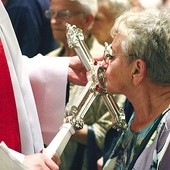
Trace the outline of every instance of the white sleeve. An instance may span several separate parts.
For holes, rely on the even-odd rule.
[[[41,131],[35,103],[29,78],[24,66],[23,63],[24,58],[21,53],[18,42],[9,17],[1,1],[0,2],[0,38],[3,44],[10,73],[12,83],[18,116],[18,120],[19,124],[22,153],[27,154],[38,152],[43,149],[43,143]]]
[[[43,56],[39,54],[33,58],[29,59],[29,63],[28,72],[30,78],[31,84],[33,91],[39,116],[44,142],[45,144],[49,144],[59,130],[60,127],[63,123],[65,106],[66,88],[68,73],[69,57],[55,57]]]
[[[6,146],[4,142],[1,142],[0,145],[0,168],[6,170],[4,169],[9,170],[7,169],[11,170],[9,169],[16,170],[28,170],[22,163],[24,159],[24,156],[26,156],[15,151],[10,149]]]

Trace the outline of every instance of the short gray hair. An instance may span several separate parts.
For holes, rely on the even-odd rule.
[[[128,58],[129,62],[133,61],[139,58],[145,61],[147,65],[147,75],[153,82],[163,84],[170,84],[170,17],[165,11],[153,10],[146,10],[139,12],[132,12],[134,11],[127,12],[120,16],[116,21],[114,26],[111,31],[111,35],[114,37],[116,33],[119,33],[126,36],[125,40],[122,40],[121,47],[125,54]]]
[[[76,1],[84,7],[88,13],[91,13],[94,17],[96,15],[98,11],[98,7],[97,0],[70,0],[72,1]]]
[[[108,3],[110,7],[110,12],[114,15],[112,16],[116,17],[120,16],[123,12],[130,10],[131,4],[130,6],[129,0],[98,0],[98,2],[106,2]]]

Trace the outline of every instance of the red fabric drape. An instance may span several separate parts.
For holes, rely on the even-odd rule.
[[[7,146],[19,152],[21,151],[21,146],[19,129],[18,118],[17,113],[15,100],[14,95],[13,88],[10,75],[4,50],[1,40],[0,41],[0,142],[3,141],[5,142]]]

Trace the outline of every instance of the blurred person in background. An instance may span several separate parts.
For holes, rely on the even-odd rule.
[[[27,56],[30,58],[34,56],[39,53],[43,54],[44,55],[54,49],[58,46],[55,40],[54,39],[52,34],[49,20],[45,17],[44,12],[49,8],[50,2],[49,0],[1,0],[3,3],[8,13],[12,23],[15,32],[22,52],[22,54]]]
[[[120,15],[124,12],[128,10],[130,10],[130,4],[128,0],[98,0],[98,11],[96,16],[95,17],[94,23],[92,29],[92,33],[103,46],[105,42],[106,42],[110,44],[112,40],[111,36],[110,35],[110,31],[117,17]]]
[[[145,9],[150,9],[154,8],[158,9],[163,5],[164,1],[165,0],[156,0],[152,1],[144,0],[139,0],[139,2],[142,8]]]
[[[134,108],[134,112],[129,121],[128,126],[111,150],[110,155],[104,165],[103,170],[108,170],[112,169],[116,170],[133,169],[143,170],[154,169],[161,169],[159,170],[169,169],[170,165],[169,157],[170,153],[170,66],[170,48],[169,44],[170,40],[170,21],[169,14],[164,11],[156,9],[152,9],[148,10],[143,10],[138,12],[134,11],[126,12],[116,19],[116,21],[111,31],[111,35],[113,39],[111,46],[111,53],[106,53],[104,60],[103,66],[106,70],[105,74],[107,86],[106,87],[109,94],[123,93],[132,104]]]
[[[144,0],[129,0],[130,3],[132,7],[131,9],[134,11],[140,11],[146,9],[159,9],[163,8],[162,9],[169,4],[168,3],[169,0],[156,0],[152,1]]]

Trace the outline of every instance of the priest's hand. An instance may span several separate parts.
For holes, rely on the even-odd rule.
[[[35,154],[26,156],[25,155],[24,161],[25,162],[23,162],[26,167],[28,167],[28,169],[37,170],[59,170],[59,166],[51,159],[47,158],[44,154],[40,153]],[[58,162],[57,160],[56,162]]]
[[[70,57],[69,69],[68,76],[68,80],[74,84],[85,86],[87,82],[87,79],[86,70],[79,58],[76,56],[74,57]]]
[[[83,64],[80,60],[78,56],[73,56],[75,57],[70,57],[69,69],[68,76],[68,80],[74,84],[85,86],[86,85],[88,80],[87,77],[87,72]],[[103,60],[103,57],[100,55],[96,56],[94,58],[95,61],[100,62]]]

